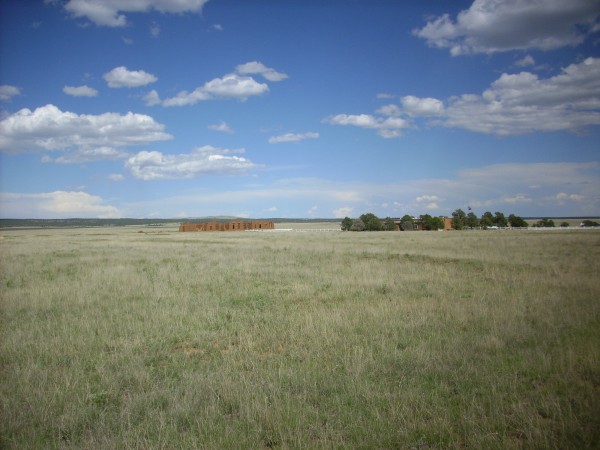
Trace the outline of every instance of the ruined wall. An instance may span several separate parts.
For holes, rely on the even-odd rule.
[[[222,231],[235,231],[258,230],[271,230],[275,229],[274,222],[266,221],[232,221],[228,222],[215,222],[187,223],[179,225],[179,232],[199,232]]]

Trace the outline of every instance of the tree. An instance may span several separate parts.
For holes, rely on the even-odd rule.
[[[414,231],[414,224],[412,216],[411,216],[407,214],[401,218],[401,230],[404,231]]]
[[[382,231],[382,224],[379,218],[372,213],[367,213],[360,216],[360,220],[364,223],[366,231]]]
[[[439,230],[444,228],[444,222],[442,218],[435,216],[437,217],[432,217],[430,221],[429,228],[431,230]]]
[[[475,228],[479,226],[479,220],[476,215],[472,212],[469,212],[466,217],[466,226],[470,228]]]
[[[348,217],[346,217],[342,220],[341,225],[342,232],[343,231],[348,231],[351,229],[353,222],[353,220]]]
[[[553,220],[548,218],[543,218],[534,225],[536,227],[555,227],[555,224]]]
[[[366,228],[364,223],[360,218],[355,220],[354,220],[352,225],[350,229],[350,231],[364,231]]]
[[[464,228],[466,220],[466,216],[465,212],[461,209],[456,209],[452,214],[453,217],[452,222],[453,228],[456,230],[461,230]]]
[[[566,222],[562,222],[560,225],[560,227],[566,228],[570,226],[570,224],[569,223],[565,221]]]
[[[389,217],[387,217],[383,222],[383,230],[386,231],[395,231],[396,229],[396,223]]]
[[[480,221],[480,225],[485,228],[490,227],[494,225],[494,217],[491,212],[487,211],[482,216]]]
[[[600,225],[598,222],[590,220],[591,219],[586,219],[581,222],[580,227],[596,227]]]
[[[523,219],[519,216],[513,215],[515,214],[510,214],[508,218],[508,222],[509,222],[511,227],[516,227],[521,228],[528,227],[528,223]]]
[[[507,220],[502,212],[497,212],[499,211],[495,212],[494,223],[496,226],[501,227],[507,227]]]
[[[420,218],[423,224],[424,229],[427,230],[436,230],[443,229],[444,225],[444,223],[442,219],[438,217],[433,217],[428,214],[424,214],[426,215],[421,215]]]

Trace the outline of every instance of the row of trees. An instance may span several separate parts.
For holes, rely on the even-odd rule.
[[[465,213],[462,209],[457,209],[452,214],[452,222],[454,229],[459,230],[467,228],[477,228],[481,227],[485,228],[494,227],[528,227],[528,223],[519,216],[512,214],[511,213],[507,219],[503,212],[496,212],[493,214],[487,210],[479,219],[474,212]]]
[[[457,209],[452,214],[452,220],[453,228],[457,230],[477,228],[487,228],[496,227],[500,228],[511,227],[527,227],[530,225],[521,217],[511,213],[507,218],[502,212],[492,213],[488,211],[484,213],[481,217],[477,217],[473,212],[466,213],[461,209]],[[389,217],[381,219],[372,213],[367,213],[354,220],[346,216],[342,221],[341,225],[342,231],[392,231],[396,229],[396,224],[394,220]],[[434,217],[427,214],[419,216],[417,220],[424,230],[437,230],[445,228],[443,219],[439,217]],[[400,221],[400,228],[404,231],[411,231],[415,229],[415,219],[409,215],[404,215]],[[535,227],[555,227],[555,222],[551,219],[545,218],[538,221],[531,226]],[[597,223],[588,220],[583,222],[590,222],[581,226],[597,226]],[[564,222],[559,226],[564,227],[569,227],[568,222]]]
[[[372,213],[367,213],[362,215],[358,219],[353,219],[346,217],[342,220],[341,227],[343,231],[393,231],[397,228],[394,220],[388,217],[384,219],[380,219]],[[430,214],[420,215],[419,220],[425,230],[438,230],[444,228],[444,221],[439,217],[432,217]],[[409,215],[404,215],[400,221],[400,228],[404,231],[411,231],[415,229],[415,225],[413,217]]]
[[[490,211],[486,212],[479,219],[472,211],[467,214],[461,209],[457,209],[452,214],[453,219],[452,221],[454,229],[458,230],[472,228],[485,228],[496,227],[500,228],[509,227],[529,227],[529,224],[522,218],[514,214],[510,214],[507,219],[502,212],[496,212],[493,215]],[[553,220],[548,218],[544,218],[531,225],[534,227],[554,227],[556,226]],[[561,222],[560,227],[569,227],[569,222]]]

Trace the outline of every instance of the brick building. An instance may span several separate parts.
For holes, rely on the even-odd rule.
[[[180,232],[199,232],[222,231],[236,231],[259,230],[273,230],[275,227],[274,222],[266,221],[241,221],[217,222],[211,221],[213,222],[187,223],[182,224],[178,227]]]

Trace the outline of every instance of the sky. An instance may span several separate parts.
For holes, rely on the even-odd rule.
[[[600,216],[600,0],[431,0],[409,1],[375,0],[17,0],[0,2],[0,218],[177,218],[211,216],[310,218],[344,218],[371,212],[381,217],[449,215],[458,208],[481,215],[487,211],[531,217]]]

